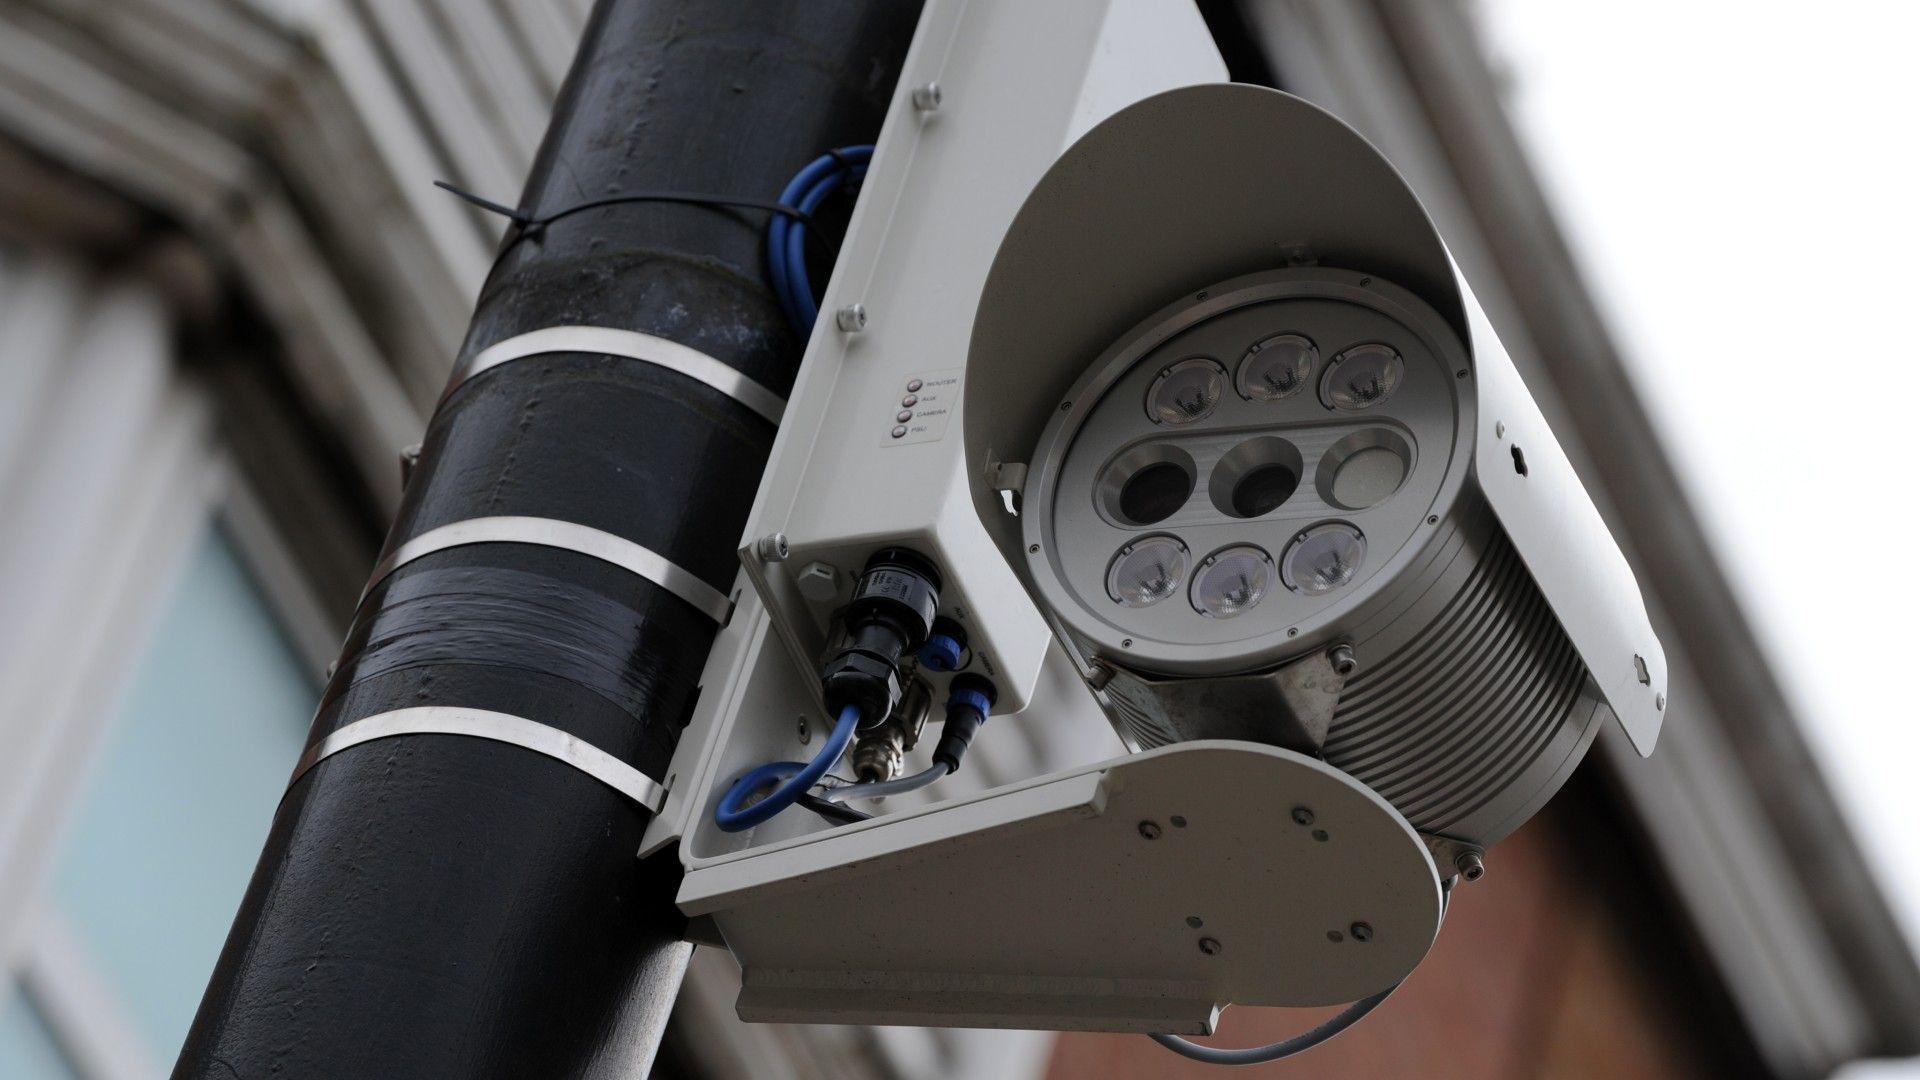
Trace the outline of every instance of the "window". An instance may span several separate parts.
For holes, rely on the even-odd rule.
[[[261,848],[272,814],[302,744],[317,687],[293,652],[227,534],[213,526],[200,538],[174,585],[99,747],[40,899],[40,912],[25,923],[17,976],[26,993],[11,993],[0,1015],[0,1075],[25,1079],[94,1074],[82,1061],[102,1054],[106,1042],[126,1043],[116,1060],[135,1053],[156,1076],[170,1063],[183,1040]],[[68,993],[38,993],[42,979],[69,989]]]

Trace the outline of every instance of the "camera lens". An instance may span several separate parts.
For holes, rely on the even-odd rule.
[[[1111,561],[1107,576],[1107,589],[1112,600],[1129,607],[1147,607],[1176,594],[1185,576],[1188,562],[1188,551],[1180,541],[1170,536],[1150,536],[1130,543],[1122,548]]]
[[[1339,463],[1333,475],[1331,490],[1335,504],[1348,509],[1363,509],[1381,502],[1398,489],[1406,474],[1406,463],[1398,453],[1386,446],[1370,446],[1356,450]]]
[[[1373,343],[1353,347],[1335,357],[1322,378],[1321,396],[1325,405],[1343,411],[1362,411],[1388,400],[1401,385],[1404,375],[1404,363],[1399,353],[1387,344]]]
[[[1256,401],[1274,401],[1292,396],[1308,383],[1318,350],[1309,339],[1298,334],[1286,333],[1265,338],[1250,347],[1236,374],[1236,390],[1245,398]]]
[[[1141,468],[1125,481],[1120,491],[1118,503],[1121,516],[1135,525],[1150,525],[1165,519],[1185,504],[1192,490],[1192,480],[1185,469],[1173,462],[1157,462]]]
[[[1207,557],[1196,572],[1190,598],[1196,610],[1207,616],[1224,619],[1238,616],[1258,604],[1269,589],[1272,565],[1266,553],[1258,547],[1242,545],[1226,548]]]
[[[1209,358],[1192,357],[1169,366],[1156,377],[1147,392],[1146,407],[1149,417],[1159,423],[1172,424],[1187,424],[1204,418],[1212,413],[1221,399],[1225,378],[1224,368]]]
[[[1290,497],[1298,485],[1298,475],[1284,465],[1272,464],[1256,467],[1245,474],[1235,485],[1232,492],[1231,502],[1235,515],[1244,518],[1258,517],[1280,506]]]
[[[1366,546],[1364,536],[1351,526],[1343,523],[1328,523],[1309,529],[1296,538],[1283,557],[1281,568],[1282,581],[1290,588],[1308,595],[1324,595],[1351,582],[1365,557]]]

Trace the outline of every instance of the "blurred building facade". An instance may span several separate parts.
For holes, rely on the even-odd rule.
[[[486,272],[500,224],[431,187],[436,178],[509,202],[518,191],[590,4],[577,0],[0,0],[0,689],[0,1077],[137,1077],[164,1073],[191,1019],[400,487],[396,452],[419,438]],[[1248,0],[1203,4],[1236,79],[1274,84],[1321,103],[1371,136],[1418,189],[1634,561],[1670,655],[1674,704],[1658,756],[1641,762],[1612,732],[1545,815],[1491,854],[1488,878],[1463,890],[1432,958],[1368,1024],[1297,1065],[1302,1075],[1820,1076],[1855,1058],[1920,1054],[1920,972],[1830,797],[1688,505],[1513,136],[1467,10],[1435,0]],[[1135,1037],[742,1025],[731,1014],[737,975],[723,955],[700,950],[657,1071],[684,1076],[1168,1076],[1206,1073]],[[975,751],[987,780],[1043,770],[1074,750],[1012,731]],[[1265,1041],[1313,1023],[1311,1013],[1229,1010],[1222,1040]]]

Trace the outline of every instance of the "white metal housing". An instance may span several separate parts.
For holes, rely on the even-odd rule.
[[[999,685],[998,712],[1011,713],[1026,705],[1050,639],[1047,627],[971,511],[957,423],[974,310],[1001,237],[1033,184],[1080,134],[1121,107],[1167,88],[1224,78],[1224,67],[1198,12],[1189,4],[1094,2],[1032,5],[945,0],[927,4],[847,234],[747,528],[742,559],[786,646],[805,668],[818,664],[828,621],[870,553],[903,542],[935,560],[945,574],[941,611],[967,625],[977,666]],[[784,532],[791,555],[779,563],[759,559],[753,540]],[[869,316],[860,332],[841,331],[831,313],[858,302]],[[912,92],[933,83],[942,89],[937,110],[916,109]],[[803,595],[798,576],[824,577],[830,567],[833,589]]]
[[[980,740],[1070,738],[1090,760],[1115,743],[1102,714],[971,508],[956,409],[979,286],[1024,195],[1065,148],[1100,119],[1157,90],[1224,77],[1212,40],[1191,6],[1118,2],[1031,6],[938,0],[928,5],[822,311],[861,302],[871,321],[854,334],[823,318],[809,347],[741,553],[754,584],[720,633],[647,850],[680,841],[683,911],[706,918],[744,966],[741,1015],[758,1019],[1206,1032],[1225,1003],[1326,1004],[1366,995],[1402,978],[1428,949],[1440,917],[1437,879],[1425,845],[1390,805],[1350,777],[1299,754],[1244,743],[1195,743],[1021,779],[970,797],[965,773],[934,790],[946,800],[840,829],[793,810],[745,834],[721,833],[711,818],[721,792],[752,765],[809,754],[820,719],[811,699],[828,604],[800,596],[797,573],[817,561],[832,566],[842,587],[875,548],[905,541],[939,560],[947,577],[942,610],[966,620],[1013,716],[995,717]],[[908,379],[943,388],[946,411],[889,436]],[[755,540],[779,532],[788,538],[789,558],[763,562]],[[913,89],[938,82],[943,104],[931,113],[911,107]]]
[[[1013,224],[986,284],[974,333],[963,417],[975,507],[1004,556],[1029,586],[1020,519],[1002,510],[1005,465],[1022,465],[1088,365],[1137,322],[1180,295],[1243,275],[1306,262],[1376,275],[1411,291],[1440,313],[1467,347],[1476,422],[1474,476],[1620,723],[1643,756],[1653,749],[1665,704],[1666,662],[1629,566],[1417,200],[1394,169],[1357,132],[1311,104],[1278,91],[1238,84],[1178,88],[1130,107],[1089,132],[1043,178]],[[1524,453],[1525,475],[1513,467],[1515,446]]]

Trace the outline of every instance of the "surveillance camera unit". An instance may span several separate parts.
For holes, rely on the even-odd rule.
[[[1665,707],[1665,662],[1626,561],[1413,193],[1365,139],[1315,106],[1275,90],[1229,84],[1200,18],[1185,5],[928,5],[821,310],[861,309],[869,318],[819,320],[740,552],[748,581],[716,646],[646,852],[677,842],[687,873],[679,900],[698,932],[742,961],[744,1019],[1208,1033],[1224,1004],[1371,1006],[1426,955],[1456,876],[1478,877],[1483,851],[1539,810],[1613,715],[1641,754],[1651,753]],[[966,749],[1015,728],[1123,742],[1125,753],[982,790],[963,788]]]
[[[1121,112],[1080,141],[1045,176],[1010,228],[985,288],[973,340],[964,415],[976,504],[995,541],[1078,658],[1122,736],[1137,749],[1211,737],[1264,742],[1320,757],[1384,795],[1421,831],[1471,848],[1493,843],[1532,815],[1575,766],[1610,711],[1644,753],[1651,750],[1664,706],[1664,665],[1627,564],[1412,193],[1369,143],[1320,109],[1273,90],[1219,84],[1172,91]]]

